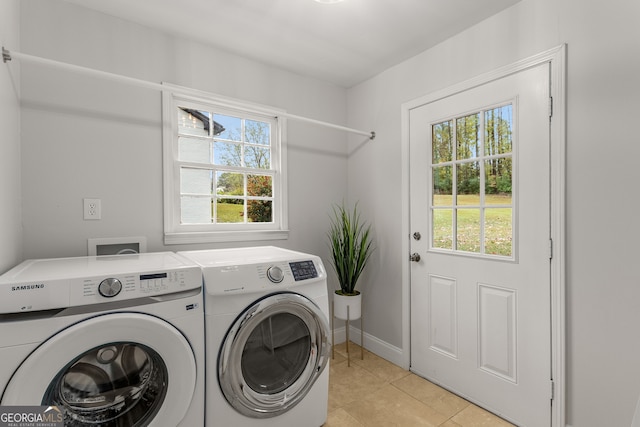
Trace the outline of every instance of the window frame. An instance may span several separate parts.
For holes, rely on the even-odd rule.
[[[169,90],[175,86],[162,83],[169,89],[162,92],[163,124],[163,182],[164,204],[164,244],[252,241],[287,239],[289,234],[287,212],[286,145],[286,118],[278,117],[281,112],[274,108],[237,100],[199,91],[188,89],[193,95],[184,95],[182,89],[179,94]],[[193,163],[179,160],[178,123],[178,116],[176,112],[179,107],[184,107],[224,114],[232,114],[241,118],[268,122],[272,125],[270,146],[271,150],[270,158],[271,166],[269,175],[273,175],[273,222],[265,223],[253,223],[249,222],[237,223],[181,224],[181,203],[180,170],[182,165],[193,165]]]

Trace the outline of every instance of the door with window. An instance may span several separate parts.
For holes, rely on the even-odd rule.
[[[543,64],[415,108],[410,111],[410,196],[411,234],[411,370],[519,425],[536,426],[550,425],[551,415],[550,185],[549,94],[549,64]]]

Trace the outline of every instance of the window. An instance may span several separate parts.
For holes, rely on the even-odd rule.
[[[448,250],[464,253],[513,258],[513,220],[514,216],[513,201],[513,155],[514,141],[513,104],[509,103],[436,123],[431,126],[432,140],[431,176],[432,180],[431,219],[432,234],[431,248],[437,250]]]
[[[264,108],[229,100],[208,97],[194,98],[166,93],[163,96],[164,147],[165,243],[186,243],[278,239],[287,238],[285,207],[285,174],[282,160],[285,148],[282,136],[281,120],[277,120],[277,112],[267,113]]]

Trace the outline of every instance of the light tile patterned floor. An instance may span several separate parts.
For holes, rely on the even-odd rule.
[[[364,361],[360,359],[360,347],[350,342],[349,346],[351,353],[351,367],[347,366],[346,344],[342,343],[335,346],[335,359],[330,361],[329,407],[328,418],[325,427],[508,427],[513,425],[453,394],[365,350]]]

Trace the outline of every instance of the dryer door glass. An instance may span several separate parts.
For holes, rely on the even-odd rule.
[[[255,327],[246,342],[242,355],[241,367],[244,378],[251,389],[259,393],[273,394],[283,391],[296,381],[305,369],[311,354],[312,346],[309,329],[301,318],[289,313],[279,313],[268,317]]]
[[[329,327],[326,316],[314,302],[301,295],[292,293],[279,293],[270,295],[254,303],[239,316],[229,330],[221,348],[218,364],[218,376],[221,388],[226,399],[236,410],[244,415],[255,418],[275,417],[289,410],[304,398],[326,367],[330,346],[328,338]]]
[[[144,425],[155,416],[165,396],[168,375],[166,366],[157,352],[146,346],[130,342],[122,342],[103,345],[89,350],[71,362],[58,373],[46,391],[41,405],[56,405],[65,412],[65,426],[75,426],[98,425],[105,427],[133,426]]]

